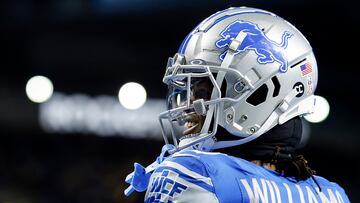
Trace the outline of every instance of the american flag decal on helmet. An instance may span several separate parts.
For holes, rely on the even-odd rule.
[[[301,72],[302,72],[302,76],[305,76],[311,73],[312,71],[312,67],[310,63],[311,62],[308,62],[300,66]]]

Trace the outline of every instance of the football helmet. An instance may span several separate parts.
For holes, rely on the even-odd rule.
[[[190,147],[204,151],[244,144],[257,138],[275,126],[280,125],[294,117],[312,113],[314,109],[315,99],[314,92],[317,84],[318,76],[317,65],[312,48],[306,38],[291,24],[282,18],[270,12],[254,8],[242,7],[236,7],[217,12],[204,20],[186,37],[174,57],[169,58],[163,81],[169,87],[167,98],[168,110],[160,114],[159,119],[166,144],[173,143],[177,149],[172,152]],[[225,140],[216,140],[218,125],[227,130],[230,137]],[[170,126],[173,142],[169,140],[167,134],[167,126]],[[166,121],[171,125],[165,125]]]

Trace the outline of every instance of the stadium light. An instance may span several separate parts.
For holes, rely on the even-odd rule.
[[[26,86],[26,93],[29,99],[33,102],[38,103],[42,103],[46,101],[52,96],[53,92],[53,85],[51,81],[46,77],[42,76],[35,76],[31,78],[30,78],[27,83]]]
[[[131,110],[139,109],[145,103],[147,98],[147,94],[145,89],[141,84],[133,82],[130,82],[125,84],[120,88],[118,96],[120,102],[123,106],[125,108]]]
[[[318,123],[323,121],[328,117],[330,110],[330,106],[328,102],[324,97],[320,96],[316,96],[316,101],[315,106],[314,113],[304,116],[305,120],[312,123]]]

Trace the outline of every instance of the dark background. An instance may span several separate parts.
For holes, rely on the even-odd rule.
[[[163,143],[152,139],[132,139],[122,135],[103,137],[92,134],[71,134],[47,133],[40,128],[38,121],[38,105],[29,101],[25,93],[25,85],[28,79],[35,75],[45,75],[53,81],[56,91],[68,94],[83,93],[91,96],[102,95],[117,95],[118,88],[127,81],[137,81],[144,85],[150,98],[164,98],[166,89],[161,81],[167,58],[176,52],[184,37],[202,20],[218,10],[226,9],[229,5],[255,7],[271,11],[286,19],[298,28],[312,44],[319,68],[319,81],[316,93],[327,98],[331,106],[331,111],[327,121],[317,124],[311,124],[311,136],[307,145],[302,150],[312,166],[319,174],[343,186],[352,202],[360,202],[359,165],[359,103],[357,98],[359,91],[359,26],[360,16],[354,2],[349,0],[336,1],[284,0],[269,1],[261,0],[250,1],[148,0],[1,0],[0,5],[0,134],[0,202],[15,203],[97,202],[101,203],[130,202],[142,202],[143,193],[133,195],[129,198],[124,198],[123,191],[127,186],[124,182],[125,175],[132,171],[134,161],[147,165],[152,162],[160,150]]]

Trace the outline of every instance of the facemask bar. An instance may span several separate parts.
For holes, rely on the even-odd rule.
[[[165,128],[163,120],[167,120],[171,125],[171,131],[173,140],[173,144],[178,148],[173,152],[183,149],[200,142],[204,140],[214,136],[217,130],[219,110],[220,104],[227,102],[239,102],[243,97],[245,92],[249,91],[254,88],[249,79],[245,77],[238,71],[234,69],[224,68],[217,66],[191,65],[181,65],[178,64],[168,67],[166,74],[163,79],[163,82],[167,84],[173,84],[177,81],[186,79],[187,83],[186,87],[187,89],[187,102],[186,106],[179,107],[162,112],[159,116],[159,120],[161,127],[164,140],[166,144],[169,144],[169,141],[165,133]],[[206,116],[208,124],[204,123],[203,127],[208,126],[202,129],[200,135],[196,136],[199,138],[183,146],[179,147],[178,143],[174,129],[173,122],[179,114],[187,110],[194,109],[194,105],[190,103],[190,97],[191,87],[190,89],[191,78],[200,78],[203,77],[208,77],[213,85],[214,86],[213,93],[209,101],[204,101],[203,105],[208,109],[213,108],[213,111],[207,112]],[[220,87],[217,81],[214,77],[213,72],[218,73],[223,72],[224,76],[228,71],[236,75],[239,79],[243,80],[246,84],[241,96],[236,99],[227,97],[222,97]],[[213,118],[213,126],[211,131],[208,130],[210,123]],[[168,65],[170,65],[174,60],[170,57]],[[198,71],[200,70],[203,72],[197,73],[193,71]]]
[[[214,90],[215,88],[217,93],[217,98],[221,98],[221,93],[220,89],[215,80],[211,72],[209,67],[201,66],[196,66],[186,65],[182,66],[178,65],[177,66],[169,67],[167,72],[172,74],[164,77],[163,81],[168,84],[174,84],[178,80],[184,80],[186,77],[187,83],[186,87],[187,89],[187,102],[186,106],[180,107],[173,109],[171,109],[165,112],[161,113],[159,117],[159,121],[161,125],[163,136],[166,144],[170,143],[169,142],[165,134],[164,129],[163,119],[167,119],[171,126],[171,131],[173,139],[173,142],[177,149],[180,150],[189,146],[186,146],[179,148],[177,140],[175,131],[174,130],[173,121],[177,119],[176,116],[187,110],[190,110],[194,108],[194,106],[190,104],[191,82],[191,78],[203,78],[208,77],[211,81],[214,86]],[[200,139],[190,143],[194,144],[202,141],[204,139]],[[194,73],[193,70],[202,70],[202,73]],[[203,104],[206,105],[213,105],[209,101]],[[184,72],[185,69],[189,73],[177,73],[180,71]],[[217,132],[214,128],[212,132]],[[201,137],[203,136],[198,136]]]
[[[218,92],[218,98],[213,98],[214,94],[213,93],[208,103],[210,111],[207,113],[205,122],[203,128],[201,132],[206,132],[199,135],[199,139],[193,142],[187,144],[179,148],[177,142],[175,133],[172,128],[172,134],[174,142],[176,148],[173,152],[186,148],[204,140],[209,138],[211,136],[215,135],[217,128],[218,123],[219,107],[224,101],[236,102],[240,101],[245,94],[244,93],[254,88],[249,79],[243,76],[239,71],[229,68],[236,53],[238,48],[247,35],[245,32],[239,32],[235,39],[232,40],[228,47],[227,53],[220,67],[200,66],[194,66],[197,67],[207,67],[206,69],[214,86]],[[240,79],[244,81],[245,87],[243,91],[241,96],[236,99],[228,98],[221,98],[221,93],[219,85],[221,85],[224,79],[226,71],[234,71],[234,74],[238,75]],[[177,75],[177,71],[182,67],[186,66],[191,67],[187,65],[180,65],[184,63],[185,59],[184,55],[176,54],[174,58],[169,60],[167,65],[167,69],[163,81],[164,83],[169,84],[167,80]],[[181,110],[181,108],[177,109],[172,109],[167,111],[160,114],[159,119],[162,129],[163,136],[166,143],[168,143],[168,141],[164,131],[164,126],[161,120],[168,117],[169,122],[171,123],[171,111]],[[214,116],[213,129],[214,130],[210,133],[204,131],[209,128],[211,120],[209,116]],[[216,82],[211,72],[211,70],[218,73],[216,80]],[[172,70],[172,67],[175,65],[176,70]],[[209,106],[212,101],[214,106]],[[167,76],[172,75],[169,77]]]

